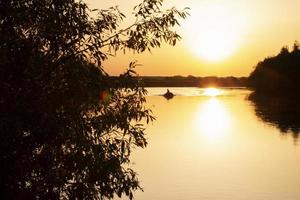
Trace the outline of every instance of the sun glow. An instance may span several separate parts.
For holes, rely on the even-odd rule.
[[[193,52],[203,59],[209,62],[215,62],[226,59],[234,53],[238,48],[240,44],[241,40],[241,33],[243,29],[241,24],[243,24],[242,17],[236,17],[234,12],[229,8],[225,5],[217,4],[210,4],[204,5],[196,9],[191,14],[191,18],[189,28],[187,29],[190,42],[189,43]]]
[[[222,94],[221,90],[214,88],[206,88],[203,93],[205,96],[209,96],[214,97]]]

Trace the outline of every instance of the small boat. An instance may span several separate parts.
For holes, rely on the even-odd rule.
[[[163,96],[167,99],[171,99],[175,96],[174,95],[173,93],[168,90],[170,89],[167,89],[167,91]]]

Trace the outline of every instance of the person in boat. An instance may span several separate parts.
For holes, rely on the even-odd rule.
[[[168,90],[170,89],[167,89],[167,91],[163,96],[168,99],[170,99],[174,97],[174,94],[173,93]]]

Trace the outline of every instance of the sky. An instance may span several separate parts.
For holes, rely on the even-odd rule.
[[[254,68],[257,63],[267,57],[272,56],[277,54],[283,46],[287,46],[291,47],[296,40],[300,41],[300,0],[164,0],[164,9],[175,7],[180,10],[186,7],[190,7],[189,16],[186,20],[181,20],[181,26],[175,30],[182,36],[182,40],[175,46],[164,45],[160,48],[154,49],[151,53],[147,52],[140,54],[124,53],[120,52],[114,57],[110,57],[104,64],[105,70],[110,74],[117,75],[123,72],[127,67],[131,61],[137,61],[141,66],[135,68],[139,75],[158,76],[188,75],[201,76],[248,76]],[[105,9],[111,6],[118,5],[120,10],[126,15],[125,25],[130,24],[134,20],[131,18],[133,7],[142,1],[140,0],[86,0],[85,2],[92,8]]]

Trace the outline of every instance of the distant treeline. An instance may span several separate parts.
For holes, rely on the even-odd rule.
[[[209,86],[216,87],[244,87],[246,86],[247,78],[245,77],[220,77],[213,76],[205,77],[196,77],[190,75],[186,77],[182,76],[171,76],[167,77],[161,76],[146,76],[140,77],[142,81],[143,86],[146,87],[211,87]]]

